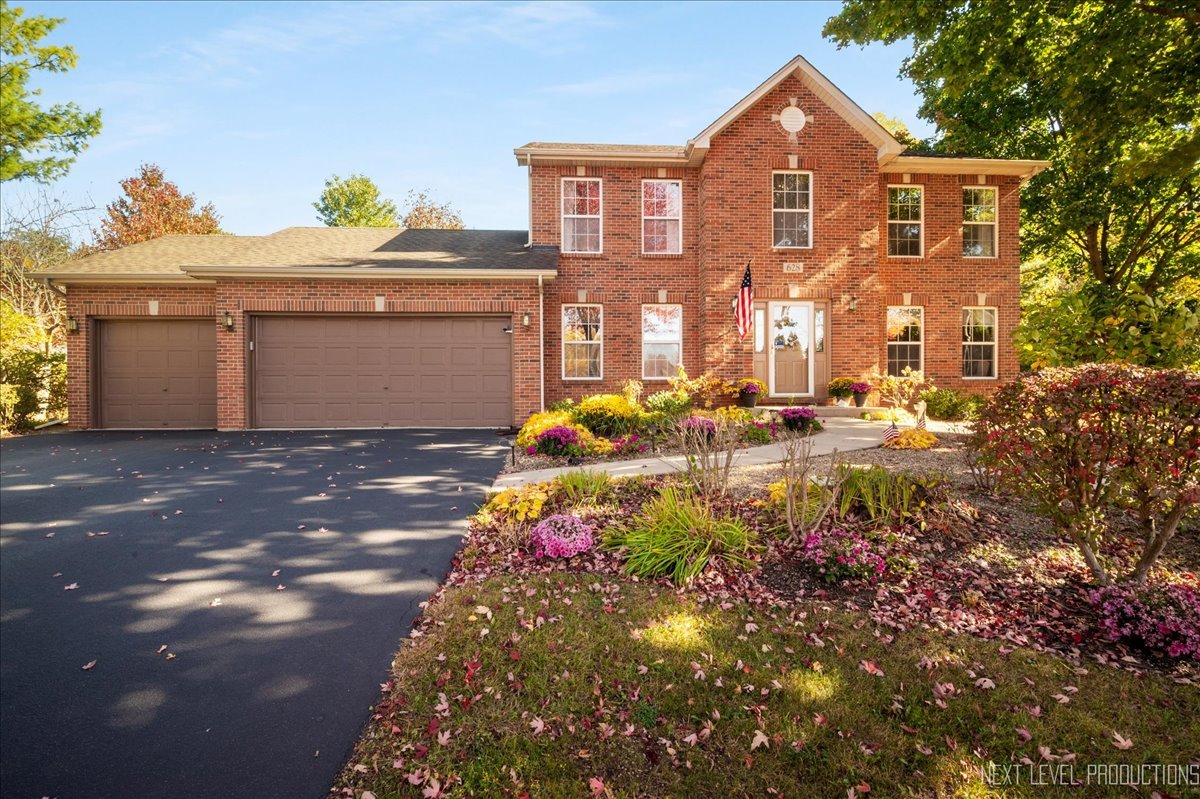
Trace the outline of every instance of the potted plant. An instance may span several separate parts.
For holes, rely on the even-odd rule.
[[[867,397],[872,388],[871,383],[859,381],[853,383],[850,388],[854,401],[856,407],[864,407],[866,402]]]
[[[830,380],[827,388],[829,395],[835,399],[838,406],[848,406],[849,402],[848,399],[853,393],[852,387],[856,381],[848,377],[838,377]]]
[[[808,432],[812,427],[816,414],[815,410],[810,407],[787,407],[779,411],[778,415],[784,426],[790,431]]]
[[[751,378],[742,378],[733,382],[732,387],[739,401],[739,407],[754,408],[760,395],[765,393],[767,388],[766,384],[762,381]]]

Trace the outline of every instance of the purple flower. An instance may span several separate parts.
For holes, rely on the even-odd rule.
[[[563,456],[580,455],[583,451],[578,431],[570,427],[562,426],[554,426],[538,434],[535,438],[536,443],[535,448],[536,452],[546,455],[559,457]]]
[[[1100,614],[1100,625],[1113,640],[1126,640],[1166,654],[1172,657],[1189,657],[1200,661],[1200,592],[1192,585],[1178,583],[1140,586],[1123,584],[1112,585],[1091,591],[1089,597]]]
[[[837,529],[813,531],[805,540],[801,558],[815,566],[828,582],[839,582],[846,579],[863,579],[874,583],[885,570],[886,564],[882,556],[873,551],[871,543],[856,532]]]
[[[703,431],[709,434],[714,434],[716,431],[716,424],[714,420],[703,416],[692,415],[685,419],[682,424],[685,430],[698,430]]]
[[[865,394],[871,392],[872,386],[866,382],[853,382],[850,387],[851,392],[857,394]]]
[[[592,548],[594,541],[592,528],[578,517],[571,514],[557,514],[548,517],[537,524],[531,532],[530,539],[535,548],[535,555],[539,558],[545,557],[554,558],[568,558]]]

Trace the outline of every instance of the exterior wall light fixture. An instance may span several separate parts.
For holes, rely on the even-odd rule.
[[[858,299],[856,295],[851,295],[849,300],[848,307],[849,312],[856,312],[858,304]]]
[[[228,311],[224,311],[222,319],[222,326],[228,331],[233,331],[235,322],[232,314]]]
[[[66,321],[66,328],[67,332],[73,334],[78,333],[79,328],[77,319],[73,316],[69,316]]]

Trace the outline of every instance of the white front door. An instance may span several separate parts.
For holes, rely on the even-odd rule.
[[[778,397],[801,396],[813,397],[814,361],[812,347],[814,339],[814,320],[813,303],[806,301],[780,301],[768,303],[768,353],[769,395]]]

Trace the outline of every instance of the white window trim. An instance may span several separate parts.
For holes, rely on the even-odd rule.
[[[560,189],[558,197],[558,206],[560,221],[560,248],[562,253],[577,255],[601,255],[604,251],[604,221],[603,178],[591,177],[563,176],[560,180]],[[563,211],[563,188],[566,181],[581,182],[596,182],[599,187],[599,197],[600,213],[596,215],[589,215],[567,214]],[[599,249],[595,251],[579,251],[566,249],[565,223],[566,218],[592,219],[597,217],[600,223],[599,236]]]
[[[683,246],[683,185],[680,179],[654,178],[642,180],[640,201],[641,207],[641,223],[642,255],[681,255]],[[645,211],[645,183],[673,183],[679,187],[679,217],[668,217],[646,216]],[[669,221],[679,221],[679,247],[676,251],[656,252],[647,252],[646,247],[645,224],[646,220]]]
[[[992,350],[993,377],[961,375],[966,361],[960,357],[960,376],[963,380],[980,381],[997,381],[999,377],[998,351],[999,347],[999,315],[997,306],[963,306],[961,311],[978,310],[988,310],[993,311],[995,339],[991,342]],[[967,343],[960,341],[960,346]],[[962,327],[960,316],[960,328]],[[960,330],[960,340],[962,335]]]
[[[920,255],[892,255],[889,250],[886,257],[901,259],[924,259],[924,242],[926,226],[925,199],[926,194],[924,184],[888,184],[886,189],[916,189],[920,190],[921,204],[920,212],[921,216],[920,224]],[[888,235],[890,226],[893,222],[902,223],[904,220],[890,220],[890,202],[885,193],[885,232],[884,243],[885,251],[888,251],[890,235]],[[916,306],[891,306],[895,307],[918,307]]]
[[[605,323],[603,305],[596,303],[563,303],[560,307],[561,370],[562,380],[567,381],[573,381],[594,382],[603,380],[604,360]],[[572,344],[565,339],[565,309],[575,307],[592,307],[600,309],[599,330],[600,360],[600,373],[597,377],[585,376],[566,376],[566,348]],[[585,342],[578,342],[581,346]]]
[[[769,228],[771,232],[771,249],[776,250],[786,251],[797,250],[809,250],[813,249],[815,238],[815,192],[814,188],[815,184],[812,171],[803,170],[772,170],[771,177],[771,196],[772,202],[770,210],[771,215]],[[809,240],[807,245],[781,246],[775,244],[774,215],[776,211],[797,211],[801,209],[776,209],[774,205],[774,177],[778,174],[801,174],[809,176],[809,207],[807,211],[809,218]]]
[[[925,314],[924,315],[925,307],[914,305],[898,305],[896,306],[887,306],[885,310],[885,351],[884,374],[888,374],[889,365],[888,362],[891,359],[887,357],[892,342],[888,342],[886,328],[887,322],[886,313],[893,309],[918,309],[921,311],[920,316],[920,371],[923,375],[925,371],[926,339],[924,330]],[[894,342],[898,344],[908,344],[912,342]],[[961,318],[960,320],[960,337],[961,339]],[[900,374],[895,377],[903,377]]]
[[[992,192],[994,200],[994,221],[990,223],[984,222],[968,222],[964,219],[962,223],[963,233],[968,225],[977,226],[990,225],[992,229],[993,249],[993,255],[987,256],[980,256],[963,254],[962,258],[980,260],[994,260],[999,258],[999,223],[1000,219],[999,208],[999,186],[987,184],[981,185],[968,185],[962,186],[964,195],[967,190],[987,189]]]
[[[639,333],[641,337],[641,364],[640,369],[643,381],[664,382],[670,380],[673,376],[659,377],[652,377],[645,375],[645,367],[646,345],[643,316],[646,308],[669,307],[679,309],[680,321],[680,330],[677,342],[652,342],[656,343],[678,343],[680,350],[680,365],[683,361],[683,318],[684,310],[682,304],[674,303],[643,303],[641,307],[641,315],[639,315]]]

